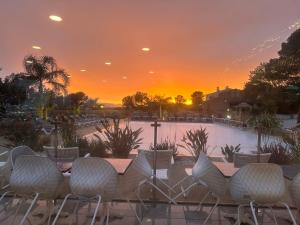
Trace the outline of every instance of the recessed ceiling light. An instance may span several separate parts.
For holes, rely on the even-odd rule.
[[[32,64],[34,62],[30,60],[27,60],[26,63],[28,64]]]
[[[37,50],[41,50],[41,47],[39,46],[32,46],[32,48]]]
[[[105,66],[106,65],[110,66],[111,64],[111,62],[105,62]]]
[[[70,76],[72,75],[67,75],[68,78],[72,77]]]
[[[154,74],[156,72],[152,71],[149,71],[149,74]]]
[[[150,48],[146,47],[142,48],[142,51],[147,52],[151,51],[150,50]]]
[[[49,18],[50,19],[53,21],[57,22],[61,22],[62,20],[63,19],[59,16],[55,15],[50,15]]]
[[[81,69],[80,72],[86,72],[86,69]]]
[[[127,76],[123,76],[122,79],[126,80],[127,78]]]

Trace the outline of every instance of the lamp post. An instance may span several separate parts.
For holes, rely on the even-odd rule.
[[[157,155],[157,128],[161,126],[161,123],[160,125],[156,119],[151,125],[151,127],[154,127],[154,148],[153,165],[153,184],[156,185],[156,171]],[[155,190],[153,187],[153,198],[155,201],[156,197]]]

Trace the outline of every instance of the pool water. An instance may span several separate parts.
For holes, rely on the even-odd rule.
[[[217,123],[195,123],[173,122],[160,122],[161,125],[158,129],[158,142],[167,138],[172,142],[174,142],[177,144],[182,144],[182,138],[187,130],[195,130],[201,128],[206,128],[208,135],[207,147],[207,151],[210,156],[222,156],[221,147],[225,146],[226,144],[235,146],[239,144],[241,148],[240,152],[248,152],[255,151],[257,147],[257,135],[255,131],[249,128],[233,127],[229,125]],[[128,125],[133,129],[143,128],[143,132],[141,133],[142,143],[139,148],[145,149],[149,149],[149,147],[154,141],[154,128],[150,125],[154,122],[129,121],[131,122],[124,122],[122,126]],[[180,154],[187,155],[191,155],[188,151],[183,148],[179,147],[178,150]],[[268,140],[263,140],[263,143],[267,143],[273,140],[273,138]],[[86,135],[87,138],[93,138],[93,135],[89,134],[91,135]]]

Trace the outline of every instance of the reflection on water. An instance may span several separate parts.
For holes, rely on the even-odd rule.
[[[233,127],[226,125],[222,124],[210,123],[187,123],[165,122],[161,122],[161,125],[158,129],[158,143],[160,139],[164,139],[168,137],[171,141],[175,140],[177,144],[180,143],[184,133],[190,129],[198,129],[201,127],[205,127],[208,133],[208,151],[210,155],[220,155],[221,153],[220,147],[227,145],[236,145],[241,144],[241,151],[246,152],[252,151],[256,150],[257,136],[255,132],[251,130],[242,128]],[[140,146],[143,148],[148,148],[151,143],[153,143],[153,127],[150,126],[151,122],[130,121],[129,125],[134,129],[143,128],[143,132],[141,135],[143,139],[143,144]],[[180,153],[187,154],[187,153],[184,149],[180,149]]]
[[[185,132],[190,129],[198,129],[202,127],[206,128],[208,135],[208,143],[207,143],[209,155],[218,156],[222,155],[220,148],[226,145],[226,144],[235,146],[239,144],[241,145],[241,152],[248,152],[256,150],[257,140],[257,134],[252,130],[243,128],[233,127],[224,124],[212,123],[188,123],[164,122],[160,122],[161,125],[158,129],[158,142],[162,139],[168,138],[172,141],[174,141],[178,144],[182,144],[181,140]],[[143,128],[141,136],[143,138],[141,148],[146,148],[147,150],[152,142],[153,144],[153,127],[151,127],[151,122],[129,121],[129,126],[134,129]],[[178,148],[181,154],[189,154],[186,150]],[[94,137],[92,134],[85,136],[89,139]],[[121,125],[124,126],[126,122]]]

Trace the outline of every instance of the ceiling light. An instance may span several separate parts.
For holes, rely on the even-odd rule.
[[[149,74],[154,74],[156,72],[152,71],[149,71]]]
[[[127,78],[127,76],[123,76],[122,79],[126,80]]]
[[[37,50],[41,50],[41,47],[39,46],[32,46],[32,48]]]
[[[111,62],[105,62],[105,65],[111,65]]]
[[[27,60],[26,63],[28,64],[32,64],[34,62],[30,60]]]
[[[86,69],[81,69],[80,72],[86,72]]]
[[[63,19],[59,16],[55,15],[50,15],[49,18],[50,19],[53,21],[57,22],[61,22],[62,20]]]

